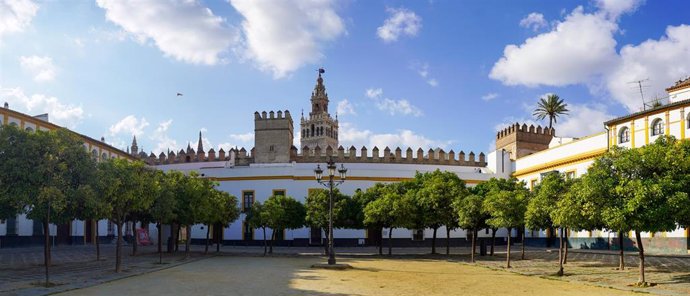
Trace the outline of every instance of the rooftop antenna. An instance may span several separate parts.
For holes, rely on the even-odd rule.
[[[643,86],[643,82],[648,82],[649,80],[649,78],[645,78],[645,79],[629,82],[627,83],[632,84],[637,84],[640,93],[641,99],[643,103],[643,111],[646,110],[646,104],[644,99]],[[650,87],[648,85],[644,85],[644,88]]]

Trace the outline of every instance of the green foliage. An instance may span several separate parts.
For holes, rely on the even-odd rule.
[[[125,159],[112,159],[98,163],[97,179],[96,186],[98,194],[110,205],[108,217],[119,225],[127,220],[133,212],[148,209],[153,203],[154,199],[149,187],[147,175],[148,170],[142,162],[132,162]]]
[[[567,191],[569,182],[560,173],[555,172],[544,175],[539,185],[534,188],[534,192],[527,205],[525,216],[525,226],[530,229],[546,229],[554,226],[551,213],[557,206],[558,201]]]
[[[261,220],[265,221],[267,226],[271,228],[275,231],[278,230],[302,228],[305,224],[305,207],[298,201],[291,197],[282,195],[275,195],[268,198],[263,205],[263,209],[260,211],[261,215]]]
[[[432,172],[422,174],[417,173],[414,179],[420,179],[421,186],[416,192],[416,203],[421,208],[424,227],[429,227],[434,229],[444,225],[450,229],[455,228],[457,224],[457,218],[452,205],[455,200],[461,199],[468,194],[465,182],[458,178],[457,174],[450,172],[437,170]]]
[[[463,198],[457,198],[453,204],[453,208],[456,212],[459,227],[465,229],[478,229],[485,228],[488,217],[483,207],[484,197],[478,194],[471,194]]]
[[[357,217],[361,217],[361,206],[355,202],[348,196],[343,194],[336,188],[333,191],[333,210],[334,228],[356,228],[361,225]],[[310,190],[305,202],[306,210],[306,224],[313,227],[327,228],[329,221],[329,191],[325,189]]]
[[[528,193],[524,190],[516,190],[512,191],[504,190],[494,191],[489,193],[484,201],[484,209],[491,217],[485,221],[489,226],[495,228],[514,228],[523,225],[528,199]]]

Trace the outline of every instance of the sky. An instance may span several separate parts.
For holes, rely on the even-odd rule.
[[[568,103],[569,114],[558,119],[555,126],[558,137],[580,137],[603,131],[603,121],[642,109],[642,99],[634,81],[641,81],[646,100],[666,97],[665,88],[690,75],[690,2],[682,0],[654,1],[632,0],[552,1],[482,1],[244,0],[216,1],[202,0],[140,1],[126,0],[66,1],[0,0],[0,102],[8,102],[11,109],[32,115],[48,113],[52,122],[124,149],[136,134],[140,150],[157,153],[185,148],[190,141],[194,149],[201,130],[205,148],[253,147],[253,112],[289,109],[296,124],[295,143],[299,148],[299,119],[301,111],[310,109],[309,98],[316,82],[317,69],[322,67],[332,115],[337,111],[340,127],[340,144],[346,147],[420,147],[460,151],[491,152],[497,131],[514,122],[549,125],[533,118],[532,111],[540,97],[556,93]]]

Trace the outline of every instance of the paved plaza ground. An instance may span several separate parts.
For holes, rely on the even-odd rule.
[[[570,252],[565,277],[559,278],[554,275],[557,268],[557,252],[548,252],[543,249],[528,249],[527,260],[519,260],[519,252],[513,253],[513,268],[507,271],[503,267],[506,253],[497,252],[495,256],[479,257],[476,266],[468,263],[469,248],[453,248],[450,255],[429,255],[429,248],[396,248],[393,257],[378,256],[376,248],[338,248],[340,261],[350,263],[355,269],[345,271],[311,270],[311,264],[321,261],[321,248],[299,248],[277,247],[273,256],[262,258],[263,247],[222,247],[220,253],[203,254],[203,246],[193,246],[190,259],[183,259],[183,253],[165,255],[163,265],[157,264],[157,255],[152,247],[140,248],[140,256],[129,256],[130,248],[125,248],[124,273],[114,274],[114,247],[106,244],[103,248],[103,261],[95,261],[94,246],[67,246],[54,248],[51,279],[60,285],[50,288],[44,288],[37,284],[43,279],[42,248],[37,247],[10,249],[0,249],[0,295],[40,295],[68,291],[67,295],[109,294],[114,295],[149,295],[160,294],[183,295],[195,294],[214,295],[456,295],[494,295],[508,292],[512,295],[627,295],[633,290],[662,295],[690,295],[690,256],[651,256],[647,258],[647,279],[657,286],[642,289],[630,287],[637,279],[636,252],[626,256],[628,270],[622,271],[616,270],[618,260],[615,254],[607,252]]]

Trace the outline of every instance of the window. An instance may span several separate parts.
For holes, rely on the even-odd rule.
[[[15,127],[18,127],[18,124],[16,122],[12,122],[8,125]]]
[[[651,129],[652,129],[652,136],[655,136],[664,134],[664,122],[661,120],[663,119],[657,119],[653,121]]]
[[[537,181],[539,180],[536,179],[534,179],[530,181],[530,189],[533,190],[534,190],[537,185]]]
[[[28,132],[32,132],[35,130],[33,128],[29,127],[28,126],[25,130]]]
[[[93,151],[92,149],[92,158],[94,161],[98,160],[98,152],[95,148]]]
[[[243,191],[242,194],[243,198],[242,201],[242,206],[243,212],[246,212],[250,210],[254,202],[254,191]]]
[[[618,137],[618,142],[621,143],[626,143],[630,141],[630,129],[626,127],[622,127],[620,131]]]
[[[108,155],[106,153],[102,153],[101,158],[104,162],[105,161],[108,159]]]
[[[285,196],[286,194],[286,190],[284,189],[274,189],[273,191],[273,195],[276,196]]]
[[[686,129],[690,129],[690,115],[689,113],[686,119]]]
[[[565,172],[565,176],[566,180],[570,180],[575,178],[576,171],[574,169],[573,171],[569,171]]]

